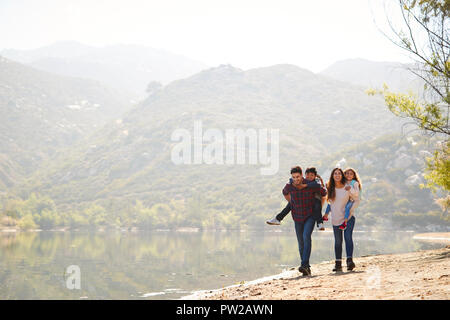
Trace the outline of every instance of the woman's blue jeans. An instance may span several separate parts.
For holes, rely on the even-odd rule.
[[[309,262],[310,257],[311,253],[312,243],[311,237],[313,230],[315,221],[311,215],[310,217],[303,222],[294,221],[297,238],[298,242],[299,250],[301,261],[301,267],[310,267]]]
[[[335,254],[336,260],[342,260],[342,247],[343,237],[345,240],[347,258],[353,258],[353,252],[354,246],[352,236],[353,230],[355,223],[355,217],[353,216],[348,220],[346,229],[344,231],[338,228],[340,226],[333,226],[333,229],[335,241]]]

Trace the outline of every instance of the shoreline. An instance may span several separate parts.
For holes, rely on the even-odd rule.
[[[292,233],[292,230],[274,230],[276,229],[271,230],[263,228],[235,229],[210,229],[190,228],[185,227],[173,229],[144,229],[134,228],[130,229],[124,228],[109,228],[87,229],[74,229],[66,228],[44,229],[23,229],[12,227],[0,227],[0,233],[26,233],[49,232],[68,232],[66,233],[75,232],[98,232],[102,233],[112,231],[116,232],[131,233],[163,232],[192,233],[198,233],[207,232],[205,233],[216,232],[224,233],[231,232],[237,232],[241,233],[250,232],[279,233]],[[369,233],[388,232],[393,231],[397,232],[414,233],[416,236],[423,235],[428,239],[432,239],[427,235],[432,234],[434,235],[449,234],[448,232],[429,232],[411,229],[397,229],[393,230],[389,229],[364,229],[362,230],[355,230],[354,233]],[[320,233],[333,233],[332,228],[324,228],[326,229]],[[427,240],[421,237],[415,239],[422,240]]]
[[[374,299],[433,299],[446,300],[450,299],[450,233],[420,233],[412,237],[420,241],[430,241],[442,244],[444,248],[398,254],[372,255],[354,258],[356,269],[347,273],[344,258],[343,263],[343,272],[338,273],[332,272],[334,261],[326,261],[311,266],[312,276],[303,277],[295,267],[275,275],[265,277],[246,282],[212,290],[200,290],[186,296],[182,296],[179,300],[308,300],[353,299],[357,300]]]

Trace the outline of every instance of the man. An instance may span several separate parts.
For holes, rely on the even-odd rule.
[[[326,200],[326,196],[322,197],[317,193],[315,194],[316,198],[314,205],[313,214],[314,219],[317,223],[318,229],[322,231],[325,230],[321,213],[323,204]],[[320,178],[321,186],[325,188],[322,178],[318,175],[315,167],[310,167],[305,171],[306,177],[301,185],[300,189],[308,187],[318,187],[319,185],[315,178]],[[272,219],[266,221],[267,224],[272,225],[280,225],[282,221],[285,217],[291,210],[291,206],[289,202],[284,209]],[[290,178],[290,183],[294,182],[292,178]]]
[[[302,175],[302,170],[299,166],[291,168],[291,174],[293,182],[286,184],[282,191],[283,195],[290,204],[292,217],[294,221],[300,256],[301,260],[301,264],[298,270],[305,276],[307,275],[311,275],[309,260],[311,252],[311,244],[312,246],[311,236],[314,226],[313,209],[315,201],[315,193],[319,193],[322,197],[326,195],[326,189],[320,185],[314,186],[309,186],[305,188],[302,184],[306,183]]]

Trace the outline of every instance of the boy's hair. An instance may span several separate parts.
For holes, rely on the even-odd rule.
[[[291,174],[295,173],[299,173],[302,174],[302,170],[300,166],[295,166],[297,167],[292,167],[290,172]]]
[[[317,176],[317,172],[315,167],[310,167],[312,168],[307,168],[305,172],[306,174],[308,173],[312,173]]]

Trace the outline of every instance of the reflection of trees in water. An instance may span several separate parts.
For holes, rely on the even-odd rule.
[[[150,233],[68,233],[41,232],[0,235],[0,298],[9,299],[54,299],[58,298],[77,299],[82,296],[97,298],[130,299],[146,292],[158,292],[171,288],[180,288],[190,290],[215,288],[276,273],[284,269],[279,265],[296,266],[300,261],[295,233],[220,232],[188,233],[156,232]],[[355,256],[383,253],[397,253],[432,248],[433,245],[412,241],[412,234],[397,233],[354,234],[355,242]],[[332,234],[319,234],[315,232],[313,236],[313,247],[311,263],[334,259],[334,242]],[[70,290],[65,287],[64,272],[69,265],[78,265],[81,270],[81,290]]]

